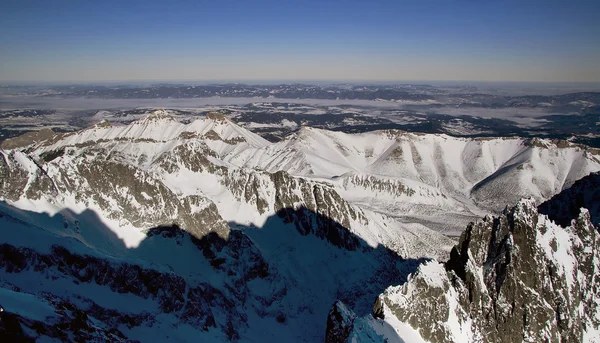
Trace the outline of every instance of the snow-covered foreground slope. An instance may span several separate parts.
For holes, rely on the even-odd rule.
[[[271,217],[259,228],[237,226],[225,239],[210,233],[199,239],[176,227],[159,227],[148,230],[145,238],[134,248],[129,248],[90,210],[79,213],[63,210],[53,216],[22,210],[2,202],[0,209],[0,306],[15,316],[28,336],[107,341],[131,339],[143,341],[292,341],[307,342],[322,341],[326,326],[324,318],[335,299],[343,299],[357,313],[369,313],[373,299],[389,285],[406,277],[421,261],[402,258],[392,251],[381,246],[374,248],[335,222],[305,209],[283,211]],[[304,222],[321,222],[323,226],[314,225],[307,233]],[[30,305],[21,307],[24,298]]]
[[[390,287],[378,297],[371,315],[358,318],[348,310],[344,320],[332,320],[336,325],[329,325],[328,334],[335,330],[337,342],[400,342],[413,341],[411,337],[417,335],[416,341],[447,342],[600,342],[600,279],[597,274],[600,267],[600,235],[591,222],[588,211],[583,208],[577,219],[566,227],[559,226],[538,212],[533,200],[522,200],[515,207],[498,217],[487,217],[469,226],[452,252],[451,257],[445,264],[433,261],[422,264],[405,284]]]

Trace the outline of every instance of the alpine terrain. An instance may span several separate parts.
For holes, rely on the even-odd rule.
[[[277,142],[270,142],[217,112],[185,121],[175,111],[155,110],[130,123],[104,121],[76,132],[39,131],[3,141],[0,151],[0,335],[3,341],[79,341],[356,342],[600,342],[600,300],[598,220],[600,153],[595,149],[565,141],[534,138],[466,138],[392,130],[346,133],[304,126]]]

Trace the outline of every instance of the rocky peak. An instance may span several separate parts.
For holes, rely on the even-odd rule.
[[[207,112],[206,118],[211,120],[218,121],[226,121],[227,119],[225,115],[217,112],[209,112],[208,114]]]
[[[94,125],[95,128],[108,128],[112,127],[112,124],[107,120],[105,119]]]
[[[327,322],[327,330],[325,342],[330,343],[342,343],[346,342],[353,329],[353,323],[356,317],[357,316],[340,301],[336,301],[328,315]]]
[[[155,110],[149,113],[146,117],[142,118],[142,121],[165,120],[170,121],[175,121],[175,120],[171,114],[167,111],[163,109],[158,109],[160,110]]]
[[[390,139],[394,139],[399,140],[409,135],[407,131],[396,129],[390,129],[386,130],[382,130],[381,133],[386,137]],[[415,134],[416,133],[412,133],[410,134]]]
[[[597,340],[600,326],[599,302],[600,298],[600,279],[596,272],[600,266],[600,236],[590,220],[589,212],[583,208],[571,226],[559,227],[545,216],[538,214],[534,201],[527,198],[497,217],[487,217],[469,225],[452,251],[450,259],[444,264],[433,261],[420,266],[404,285],[390,287],[378,298],[374,307],[374,317],[394,316],[396,320],[408,324],[426,340],[432,342],[496,342],[500,343],[525,342],[585,342]]]

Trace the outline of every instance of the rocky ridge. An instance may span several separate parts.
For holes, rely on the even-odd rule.
[[[600,318],[598,314],[600,283],[597,273],[600,267],[600,237],[587,209],[583,209],[570,226],[561,227],[539,213],[533,200],[523,200],[497,217],[488,217],[469,225],[452,251],[450,259],[445,263],[432,261],[420,266],[404,285],[390,287],[377,298],[372,316],[338,324],[353,328],[344,332],[345,341],[369,342],[396,341],[403,334],[396,332],[391,337],[376,331],[378,324],[393,322],[407,323],[424,341],[435,342],[595,342],[600,340]]]

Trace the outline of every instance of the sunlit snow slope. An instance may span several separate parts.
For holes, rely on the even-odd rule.
[[[353,134],[303,127],[299,132],[282,142],[259,148],[252,148],[226,156],[225,160],[233,164],[270,171],[284,170],[293,175],[320,179],[332,184],[349,201],[380,212],[394,214],[414,222],[426,221],[430,227],[447,231],[449,223],[457,235],[467,222],[489,210],[499,210],[523,197],[531,196],[540,202],[549,198],[600,167],[600,158],[586,148],[565,143],[539,139],[529,140],[517,138],[476,139],[451,137],[444,135],[425,135],[395,131],[378,131],[359,134]]]

